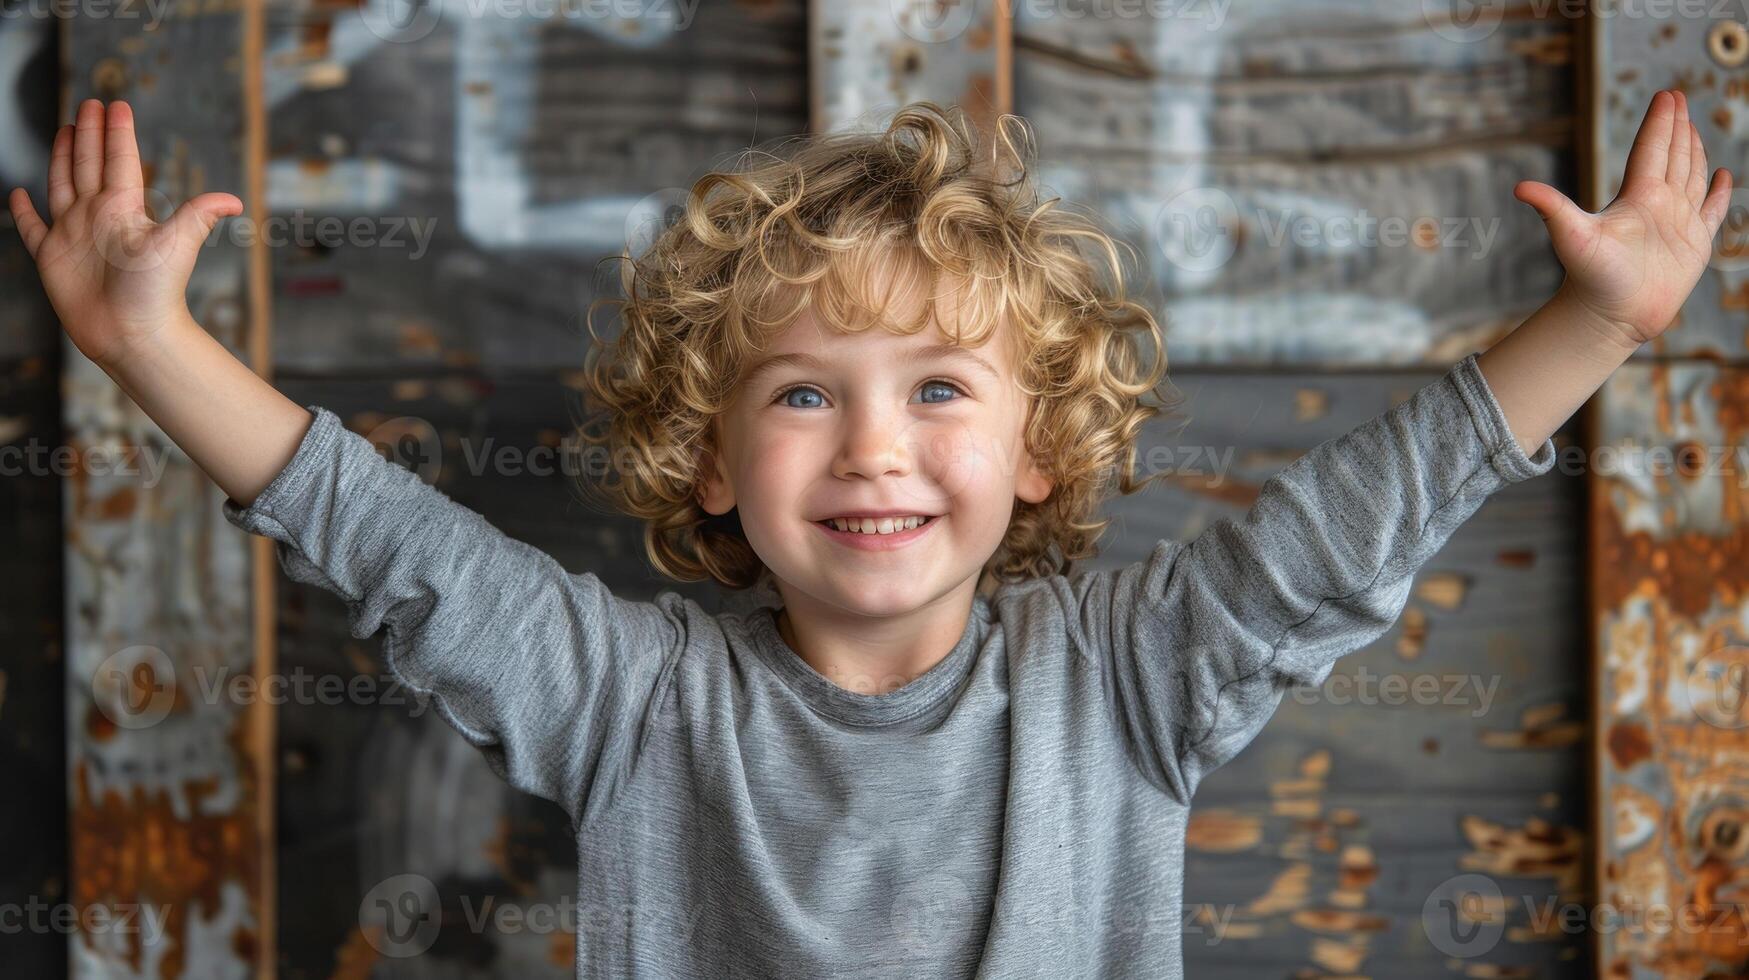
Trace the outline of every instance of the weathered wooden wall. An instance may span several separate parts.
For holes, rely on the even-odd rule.
[[[1599,901],[1620,923],[1598,935],[1600,965],[1611,977],[1688,979],[1749,974],[1749,727],[1749,538],[1749,230],[1740,188],[1706,270],[1674,326],[1607,383],[1594,405],[1595,490],[1590,510],[1591,610],[1596,721],[1594,743]],[[1741,183],[1749,142],[1749,34],[1739,12],[1707,4],[1686,17],[1617,17],[1593,22],[1588,145],[1593,208],[1613,199],[1645,105],[1659,88],[1681,88],[1714,167],[1727,166]]]
[[[1122,501],[1100,565],[1137,560],[1160,535],[1192,535],[1216,517],[1241,514],[1266,476],[1307,449],[1386,409],[1528,315],[1561,278],[1539,220],[1509,193],[1518,178],[1574,186],[1574,26],[1515,6],[1464,30],[1393,2],[1179,6],[1183,17],[1052,17],[1047,5],[1020,5],[1009,48],[990,2],[926,11],[876,0],[899,30],[865,28],[844,4],[704,2],[689,23],[658,16],[632,22],[468,15],[458,4],[429,4],[408,24],[380,0],[355,8],[278,0],[265,8],[259,101],[265,118],[264,212],[281,238],[266,244],[271,310],[218,323],[270,322],[276,383],[300,402],[323,404],[507,531],[637,597],[670,587],[649,574],[633,523],[582,508],[563,473],[511,472],[473,462],[487,446],[529,453],[557,446],[574,416],[584,310],[610,272],[595,262],[660,225],[692,179],[726,154],[809,125],[841,125],[911,98],[987,93],[1034,123],[1049,185],[1101,213],[1137,248],[1164,316],[1187,428],[1162,420],[1146,437],[1181,474],[1170,489]],[[1402,622],[1302,703],[1291,698],[1258,742],[1204,785],[1192,829],[1186,903],[1209,911],[1184,937],[1190,976],[1578,976],[1588,971],[1587,937],[1538,927],[1526,912],[1549,900],[1586,902],[1584,658],[1580,481],[1559,472],[1501,493],[1425,569]],[[350,639],[339,602],[317,589],[281,584],[274,669],[282,678],[374,679],[357,693],[278,705],[277,972],[285,976],[567,976],[572,945],[563,931],[468,926],[483,904],[547,910],[577,897],[573,843],[559,808],[510,792],[434,713],[384,682],[375,642]],[[158,58],[162,38],[125,42],[93,33],[73,49],[73,94],[114,84],[137,105],[168,190],[241,189],[227,132],[237,62],[215,62],[212,79]],[[445,919],[416,957],[403,959],[364,910],[410,882]],[[1439,936],[1442,902],[1475,885],[1475,874],[1500,891],[1476,944]],[[237,30],[210,16],[184,49],[243,50]],[[198,529],[219,503],[190,483],[174,506]],[[175,106],[218,108],[180,150]],[[198,942],[218,942],[213,907],[188,904]],[[205,256],[209,291],[239,274],[234,260]],[[1368,228],[1404,239],[1373,246],[1353,239]],[[202,100],[163,87],[204,80]],[[75,576],[70,611],[96,587]],[[248,637],[226,634],[228,657],[248,649]],[[113,597],[88,615],[119,615]]]
[[[61,441],[58,405],[59,331],[28,254],[4,214],[0,214],[0,512],[8,516],[0,526],[0,721],[0,769],[6,784],[0,795],[0,841],[6,841],[0,861],[0,907],[24,909],[33,902],[51,907],[68,901],[65,781],[65,710],[60,694],[63,674],[61,602],[61,484],[48,453]],[[27,187],[35,201],[46,201],[47,150],[58,106],[56,23],[48,18],[8,17],[0,19],[0,188]],[[65,934],[38,928],[7,933],[0,941],[6,968],[20,976],[57,976],[65,972],[67,943]]]

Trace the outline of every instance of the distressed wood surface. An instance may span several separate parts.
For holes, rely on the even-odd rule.
[[[685,26],[654,21],[621,29],[591,18],[472,17],[448,4],[426,33],[402,41],[351,8],[277,1],[270,11],[265,86],[269,110],[268,192],[273,235],[274,364],[282,373],[371,373],[390,369],[516,371],[581,365],[588,340],[583,312],[617,281],[618,265],[602,260],[648,241],[674,214],[691,182],[716,163],[757,142],[802,131],[806,123],[805,35],[800,0],[749,5],[707,0]]]
[[[65,439],[80,464],[65,482],[66,710],[69,734],[65,792],[70,796],[70,896],[75,906],[158,914],[162,928],[68,936],[71,975],[78,977],[238,977],[256,974],[271,951],[271,753],[261,736],[272,707],[202,686],[219,673],[250,675],[256,670],[256,545],[223,520],[221,493],[111,381],[68,342],[63,344],[61,415]],[[78,19],[67,25],[65,119],[83,98],[128,99],[136,115],[149,204],[160,218],[183,200],[208,190],[229,190],[253,204],[245,161],[248,100],[247,7],[172,7],[160,23],[144,17]],[[251,352],[249,252],[216,234],[204,250],[189,287],[188,305],[196,320],[247,361]],[[120,466],[100,453],[126,451]]]
[[[1035,126],[1047,183],[1069,201],[1089,207],[1138,249],[1137,264],[1168,317],[1169,351],[1176,365],[1446,365],[1514,328],[1558,286],[1561,273],[1538,216],[1510,195],[1519,178],[1571,186],[1574,122],[1571,79],[1572,26],[1560,18],[1536,19],[1525,4],[1489,5],[1473,32],[1425,16],[1428,5],[1325,1],[1311,4],[1167,5],[1179,14],[1165,17],[1062,16],[1053,5],[1019,4],[1015,32],[1016,110]]]

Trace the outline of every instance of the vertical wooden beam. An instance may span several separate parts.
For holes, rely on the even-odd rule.
[[[78,931],[69,940],[70,973],[78,977],[269,975],[273,967],[273,709],[259,683],[273,670],[273,574],[263,543],[235,533],[221,515],[222,492],[96,367],[67,342],[62,379],[64,431],[75,465],[65,485],[68,756],[71,834],[71,901],[84,916],[105,908],[132,915],[139,930]],[[236,191],[256,219],[262,214],[261,0],[238,4],[131,7],[133,16],[76,19],[67,24],[65,119],[84,98],[128,99],[136,114],[150,207],[163,220],[176,204],[210,189]],[[222,223],[204,247],[186,298],[196,320],[259,371],[267,370],[265,245],[235,220]]]

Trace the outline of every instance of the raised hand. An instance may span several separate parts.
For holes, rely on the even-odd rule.
[[[1597,215],[1585,211],[1555,188],[1536,181],[1520,181],[1514,196],[1535,208],[1545,220],[1556,252],[1568,275],[1561,288],[1631,347],[1649,341],[1667,329],[1707,265],[1713,239],[1726,215],[1733,178],[1723,167],[1708,177],[1707,160],[1699,134],[1688,117],[1686,96],[1665,89],[1655,93],[1629,155],[1620,193]]]
[[[22,187],[12,190],[9,209],[65,330],[81,352],[99,364],[111,363],[170,322],[188,317],[185,292],[202,243],[221,217],[242,214],[243,203],[231,193],[204,193],[188,201],[160,224],[145,207],[145,190],[131,109],[125,102],[102,103],[92,98],[79,105],[75,125],[62,126],[53,140],[48,186],[50,224],[45,224]]]

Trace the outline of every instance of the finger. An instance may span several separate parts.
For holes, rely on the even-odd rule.
[[[1687,102],[1685,94],[1678,91],[1673,93],[1675,108],[1670,134],[1670,153],[1666,164],[1665,180],[1680,188],[1686,186],[1690,163],[1690,142],[1687,135],[1690,125],[1687,110]]]
[[[1673,112],[1673,97],[1661,89],[1654,96],[1636,136],[1627,161],[1623,184],[1624,191],[1645,178],[1662,179],[1667,163],[1670,126],[1666,113]]]
[[[106,116],[105,157],[103,172],[103,186],[107,189],[142,190],[143,178],[131,108],[124,100],[109,104]]]
[[[102,186],[103,144],[104,140],[103,124],[104,112],[102,104],[94,98],[82,102],[77,112],[73,154],[73,180],[76,193],[81,196],[96,193]]]
[[[1568,223],[1590,215],[1559,190],[1545,183],[1526,180],[1519,182],[1514,189],[1515,197],[1534,208],[1545,221],[1554,224]]]
[[[1689,200],[1692,206],[1698,209],[1702,203],[1708,176],[1708,162],[1703,143],[1697,129],[1690,122],[1690,157],[1691,161],[1686,191]]]
[[[71,165],[73,126],[64,124],[57,131],[52,143],[51,160],[48,178],[48,200],[51,220],[58,220],[75,199]]]
[[[43,238],[49,231],[29,199],[28,192],[21,188],[14,188],[9,198],[10,211],[18,231],[29,253],[34,261]]]
[[[1712,191],[1707,197],[1701,209],[1701,216],[1709,232],[1709,238],[1717,232],[1729,208],[1733,180],[1730,171],[1720,167],[1714,176]]]
[[[196,244],[203,241],[222,217],[238,215],[243,212],[243,205],[240,199],[233,195],[221,192],[209,192],[197,196],[187,201],[172,214],[166,224],[179,245],[185,236]]]

